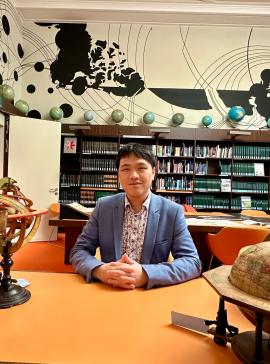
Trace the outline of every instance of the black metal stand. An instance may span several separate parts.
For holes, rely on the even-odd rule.
[[[13,263],[11,258],[10,249],[11,243],[8,240],[3,247],[3,251],[2,255],[3,259],[0,264],[3,269],[3,273],[0,277],[0,309],[4,308],[8,308],[16,305],[21,304],[29,300],[31,296],[30,292],[24,288],[16,284],[16,280],[12,279],[10,275],[10,270]]]
[[[227,316],[227,312],[225,309],[225,303],[223,298],[219,298],[219,308],[217,314],[216,320],[214,321],[205,320],[205,324],[208,326],[213,325],[217,325],[213,328],[211,328],[207,331],[214,336],[214,341],[219,345],[224,346],[226,345],[229,340],[230,342],[232,337],[238,334],[238,328],[235,327],[228,324]]]
[[[270,354],[269,339],[270,339],[268,334],[263,333],[262,329],[263,325],[263,316],[260,312],[256,312],[256,332],[250,331],[241,333],[234,337],[231,343],[232,349],[238,358],[245,363],[252,364],[270,364]]]

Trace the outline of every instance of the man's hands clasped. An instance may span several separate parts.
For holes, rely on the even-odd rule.
[[[147,282],[147,276],[143,269],[141,265],[124,254],[121,259],[115,262],[106,263],[98,267],[93,270],[92,275],[104,283],[114,287],[126,289],[133,289],[144,286]]]

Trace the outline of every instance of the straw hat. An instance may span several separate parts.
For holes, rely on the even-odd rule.
[[[222,266],[212,270],[203,273],[204,278],[208,281],[217,292],[220,295],[226,300],[238,305],[242,312],[251,322],[255,324],[255,313],[258,312],[262,313],[264,317],[263,330],[270,334],[270,241],[268,241],[246,247],[241,250],[238,257],[232,266]]]

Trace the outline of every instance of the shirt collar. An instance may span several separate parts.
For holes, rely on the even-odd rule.
[[[150,192],[148,196],[145,201],[144,200],[142,207],[143,205],[146,209],[147,211],[148,209],[150,204],[152,192]],[[127,206],[131,207],[131,205],[128,199],[126,193],[125,196],[125,209]]]

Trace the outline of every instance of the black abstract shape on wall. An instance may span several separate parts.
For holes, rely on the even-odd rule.
[[[251,86],[249,92],[250,102],[254,101],[253,102],[259,114],[265,118],[267,121],[270,117],[270,69],[264,69],[261,73],[261,81],[260,83],[256,83]]]
[[[54,26],[60,30],[56,33],[55,41],[59,51],[57,57],[52,63],[50,67],[52,82],[62,89],[71,86],[72,92],[77,95],[81,95],[89,88],[100,90],[120,96],[133,96],[142,92],[145,89],[144,82],[139,74],[133,69],[129,67],[125,67],[126,59],[121,59],[125,54],[119,51],[120,48],[118,44],[114,42],[110,45],[104,40],[97,40],[93,46],[92,42],[92,38],[86,29],[86,24],[47,23],[36,23],[41,26],[51,27]],[[117,86],[113,87],[106,87],[106,81],[116,81]]]

